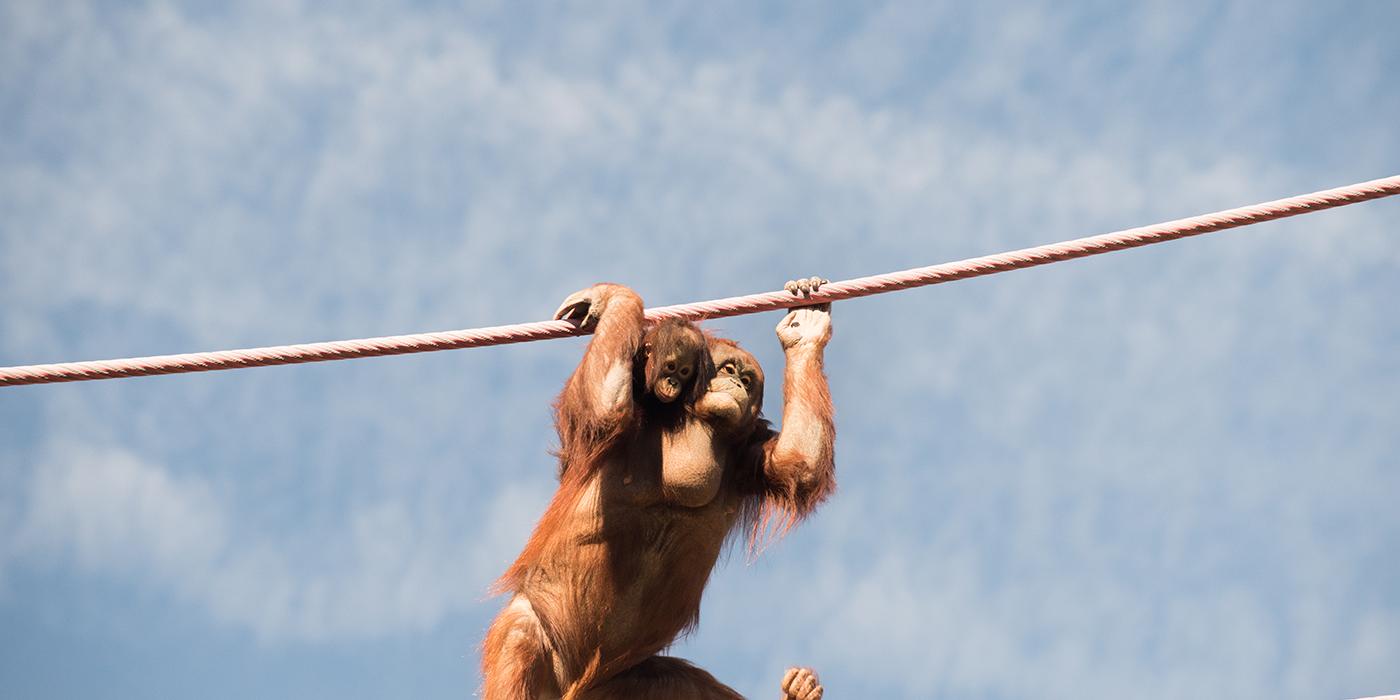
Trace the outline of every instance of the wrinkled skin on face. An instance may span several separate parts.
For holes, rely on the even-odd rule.
[[[710,346],[710,354],[715,366],[715,374],[708,384],[708,390],[697,405],[697,412],[717,428],[732,430],[752,425],[761,411],[765,376],[755,357],[729,340],[713,339]]]
[[[700,395],[706,377],[710,375],[712,366],[705,338],[692,323],[673,319],[658,323],[647,331],[641,351],[644,359],[640,366],[642,376],[635,383],[643,395],[650,395],[663,404],[670,404],[684,397],[683,403],[688,404]]]

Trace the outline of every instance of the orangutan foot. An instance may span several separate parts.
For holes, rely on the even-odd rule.
[[[783,679],[781,687],[783,694],[780,700],[821,700],[824,690],[815,672],[808,668],[791,668],[786,673]]]

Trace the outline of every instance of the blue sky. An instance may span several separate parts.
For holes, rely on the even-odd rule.
[[[1400,6],[1382,3],[814,3],[382,5],[3,2],[0,22],[0,365],[106,358],[539,321],[567,294],[600,279],[628,283],[654,306],[769,290],[796,276],[855,277],[1139,225],[1400,173]],[[814,518],[752,563],[736,551],[712,578],[698,632],[674,648],[749,695],[771,697],[787,664],[817,667],[832,698],[1344,697],[1400,691],[1400,315],[1400,202],[1383,201],[1095,259],[836,304],[828,365],[838,409],[838,493]],[[0,390],[0,697],[468,697],[476,688],[477,643],[500,602],[484,595],[525,539],[553,489],[549,403],[583,350],[581,339],[399,358]],[[776,313],[710,324],[746,344],[777,375]]]

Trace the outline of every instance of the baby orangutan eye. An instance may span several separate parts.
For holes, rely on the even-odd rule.
[[[692,367],[686,366],[679,369],[679,376],[683,378],[688,378],[692,372]]]

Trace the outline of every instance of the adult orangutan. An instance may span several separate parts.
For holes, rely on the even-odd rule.
[[[645,328],[642,301],[633,291],[620,285],[600,284],[569,296],[555,315],[597,329],[582,360],[566,384],[555,406],[560,440],[560,486],[522,553],[496,586],[513,597],[489,628],[483,649],[484,697],[489,700],[641,698],[699,700],[742,698],[738,693],[687,661],[658,654],[697,622],[703,588],[729,535],[746,525],[754,535],[774,516],[786,527],[811,512],[834,488],[832,403],[823,369],[823,351],[831,335],[829,305],[802,307],[789,312],[776,329],[786,356],[782,432],[775,431],[761,415],[764,375],[755,358],[731,340],[707,337],[686,321]],[[790,668],[780,685],[785,700],[820,700],[823,690],[809,668]],[[815,277],[786,285],[795,294],[808,295],[826,281]]]

